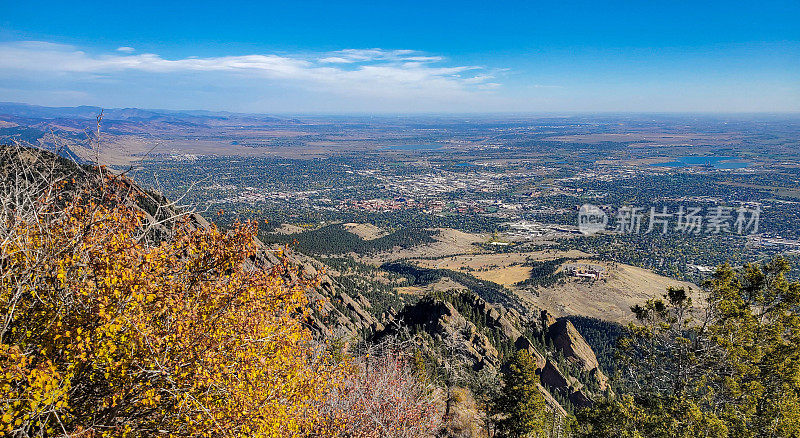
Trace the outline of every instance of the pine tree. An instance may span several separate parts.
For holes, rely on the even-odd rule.
[[[590,437],[800,437],[800,283],[786,280],[790,267],[785,259],[779,257],[761,266],[748,264],[737,270],[724,265],[703,285],[706,293],[700,321],[693,321],[691,294],[682,289],[669,289],[663,299],[655,299],[633,307],[637,322],[629,327],[629,334],[620,344],[629,380],[627,386],[637,389],[615,400],[602,401],[590,409],[579,412],[580,435]]]
[[[503,418],[499,421],[498,428],[500,436],[514,438],[534,437],[543,435],[547,421],[547,414],[545,401],[537,386],[536,362],[529,352],[521,350],[515,353],[509,361],[503,374],[504,386],[496,405],[498,411]]]

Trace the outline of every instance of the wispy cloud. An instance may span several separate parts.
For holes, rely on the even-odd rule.
[[[318,60],[323,63],[350,63],[363,62],[384,61],[407,62],[439,62],[444,60],[444,57],[434,56],[425,56],[418,52],[411,50],[385,50],[377,48],[371,49],[346,49],[333,52]]]
[[[129,71],[154,75],[219,73],[232,75],[236,78],[246,77],[269,80],[277,86],[284,82],[310,90],[341,94],[356,94],[362,96],[388,97],[397,96],[409,97],[430,95],[434,98],[480,94],[499,85],[485,67],[470,65],[452,65],[444,58],[412,50],[350,49],[314,54],[254,54],[212,57],[189,57],[169,59],[153,53],[136,54],[132,47],[121,47],[110,53],[88,53],[74,46],[36,41],[0,43],[0,77],[14,74],[61,75],[96,78],[115,78]]]

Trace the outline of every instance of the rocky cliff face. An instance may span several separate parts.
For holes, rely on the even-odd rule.
[[[312,318],[311,325],[323,336],[351,337],[365,334],[377,342],[386,337],[408,333],[426,333],[431,341],[428,352],[437,356],[440,364],[457,359],[446,355],[456,355],[475,371],[486,369],[497,371],[503,366],[503,352],[524,348],[532,354],[538,365],[542,391],[549,406],[556,412],[566,412],[554,394],[576,407],[591,406],[591,394],[586,385],[555,362],[554,357],[558,352],[575,368],[581,370],[604,391],[609,381],[600,368],[595,353],[571,322],[564,319],[557,320],[545,311],[541,311],[538,318],[532,320],[515,310],[492,304],[469,292],[455,292],[447,298],[426,297],[407,305],[395,314],[391,312],[376,316],[370,310],[372,304],[361,294],[352,295],[341,290],[334,279],[323,273],[325,266],[320,262],[295,252],[287,251],[285,258],[301,268],[297,271],[308,279],[319,278],[319,287],[309,291],[310,300],[321,308]],[[554,351],[549,351],[541,344],[537,346],[526,332],[532,334],[538,333],[551,342]],[[282,261],[266,251],[265,262],[274,264]]]
[[[407,306],[390,322],[386,325],[385,329],[377,332],[374,338],[378,341],[388,336],[400,335],[404,330],[416,333],[423,332],[430,336],[435,345],[427,345],[432,350],[451,351],[458,354],[460,360],[466,360],[472,369],[479,370],[488,367],[496,369],[500,366],[501,360],[499,352],[485,334],[474,323],[463,316],[452,303],[439,299],[424,299],[415,304]]]
[[[444,298],[425,298],[414,304],[408,305],[380,331],[376,332],[376,339],[405,331],[427,334],[432,341],[429,348],[444,361],[465,360],[471,369],[499,371],[504,361],[504,353],[520,349],[528,350],[536,359],[541,384],[540,388],[550,408],[557,412],[566,413],[561,403],[567,402],[575,407],[591,406],[593,394],[585,382],[570,374],[577,369],[583,371],[584,378],[594,379],[599,387],[605,388],[607,380],[597,364],[597,360],[592,350],[570,322],[556,320],[544,311],[533,321],[517,312],[489,303],[469,292],[461,292]],[[550,339],[554,349],[549,351],[542,343],[536,343],[529,337],[537,334]],[[559,351],[570,366],[563,368],[555,361]]]
[[[315,310],[310,322],[312,328],[322,336],[352,337],[364,333],[373,333],[384,329],[384,325],[371,311],[372,304],[362,295],[357,293],[352,296],[345,291],[337,284],[336,280],[326,273],[327,267],[320,262],[295,251],[277,246],[271,247],[263,246],[268,257],[265,263],[269,266],[286,261],[297,268],[296,272],[305,282],[316,283],[316,287],[306,289],[310,303]],[[284,259],[279,258],[274,255],[278,250]],[[384,315],[388,318],[393,315]]]
[[[550,325],[547,332],[547,336],[552,342],[557,351],[561,352],[566,359],[574,364],[578,365],[582,370],[587,372],[598,384],[601,390],[604,390],[607,386],[608,379],[600,369],[595,353],[571,322],[565,319],[560,319]]]
[[[561,319],[549,326],[548,336],[552,341],[555,347],[568,359],[580,365],[584,370],[589,371],[599,368],[597,359],[593,351],[571,322],[565,319]]]

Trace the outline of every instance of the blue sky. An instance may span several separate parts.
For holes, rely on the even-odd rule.
[[[246,111],[275,113],[408,112],[586,112],[614,111],[677,112],[798,112],[800,103],[800,1],[693,1],[592,2],[584,1],[381,2],[329,1],[123,2],[1,1],[0,6],[0,101],[18,101],[38,104]]]

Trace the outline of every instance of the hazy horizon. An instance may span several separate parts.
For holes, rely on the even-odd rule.
[[[522,2],[487,5],[476,3],[377,5],[358,2],[251,5],[233,2],[224,7],[186,2],[140,2],[134,10],[118,4],[67,4],[47,1],[5,4],[0,9],[0,100],[51,106],[90,105],[125,108],[201,109],[250,113],[319,114],[384,113],[783,113],[800,111],[800,3],[773,0],[754,5],[723,2],[650,4],[580,2],[550,5]]]
[[[314,112],[249,112],[203,108],[157,108],[135,107],[106,107],[99,105],[87,104],[68,106],[41,105],[36,103],[22,102],[0,101],[0,106],[5,105],[36,107],[45,109],[64,110],[84,107],[100,109],[106,111],[139,110],[144,111],[183,114],[197,113],[268,116],[291,117],[340,117],[344,118],[351,117],[439,117],[443,118],[470,117],[502,118],[513,117],[533,118],[538,117],[555,117],[559,118],[580,117],[722,117],[752,118],[771,117],[779,117],[800,118],[800,110],[794,111],[773,111],[751,112],[719,111],[713,112],[667,111],[515,111],[471,112],[344,112],[336,113]]]

